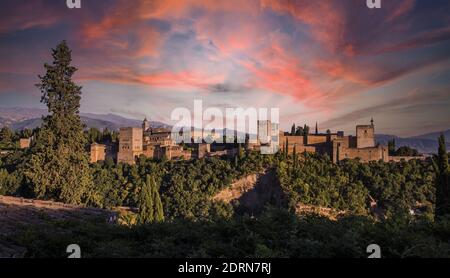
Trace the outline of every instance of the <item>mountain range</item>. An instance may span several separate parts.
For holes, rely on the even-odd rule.
[[[7,126],[14,130],[33,129],[40,126],[42,122],[42,117],[48,114],[47,110],[43,109],[29,108],[4,108],[0,107],[0,127]],[[140,127],[142,124],[142,120],[129,119],[115,114],[104,114],[80,113],[81,118],[88,128],[94,127],[100,129],[118,130],[122,127]],[[149,123],[154,127],[168,127],[168,125],[160,122],[152,121]]]
[[[41,125],[42,119],[42,115],[47,115],[47,110],[35,108],[4,108],[0,107],[0,127],[7,126],[15,130],[21,130],[26,128],[31,129],[35,128]],[[378,134],[376,136],[377,143],[387,145],[389,140],[395,139],[396,147],[407,146],[416,149],[421,153],[428,154],[437,152],[438,146],[438,142],[437,140],[441,132],[434,132],[416,136],[403,138],[394,135]],[[117,130],[122,127],[140,127],[142,123],[142,120],[129,119],[115,114],[106,114],[80,113],[81,118],[88,128],[94,127],[100,129],[108,128],[110,130]],[[161,122],[151,121],[150,124],[154,127],[163,127],[170,128],[170,126]],[[450,130],[448,130],[443,132],[447,140],[447,148],[450,149]]]
[[[377,143],[387,145],[389,140],[395,139],[395,143],[397,148],[404,146],[407,146],[416,149],[421,153],[426,154],[436,153],[438,149],[438,137],[440,136],[441,132],[432,132],[434,133],[429,133],[417,136],[410,137],[404,138],[392,135],[378,134],[376,135],[376,139]],[[442,132],[445,135],[447,148],[449,151],[450,147],[450,130]]]

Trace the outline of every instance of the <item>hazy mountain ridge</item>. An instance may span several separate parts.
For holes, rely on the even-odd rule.
[[[436,153],[438,149],[438,138],[442,132],[434,132],[426,134],[412,137],[404,138],[392,135],[378,134],[376,135],[376,139],[377,143],[387,145],[389,140],[395,139],[396,147],[398,148],[403,146],[407,146],[416,149],[421,153],[428,154],[432,153]],[[447,149],[450,149],[450,130],[446,130],[448,131],[443,132],[446,138],[447,144]]]
[[[0,127],[4,126],[8,126],[15,130],[29,129],[33,129],[40,126],[42,122],[42,117],[48,114],[47,109],[25,108],[0,108]],[[142,124],[142,120],[129,119],[118,115],[112,114],[79,113],[81,118],[88,128],[94,127],[100,129],[108,128],[110,130],[117,130],[122,127],[140,127]],[[150,125],[154,127],[169,127],[166,124],[154,121],[150,121]]]

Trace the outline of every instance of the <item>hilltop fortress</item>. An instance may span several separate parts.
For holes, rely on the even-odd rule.
[[[289,154],[294,152],[294,148],[297,153],[306,152],[315,152],[329,155],[333,162],[336,163],[345,159],[359,159],[363,162],[376,161],[380,160],[386,162],[390,160],[387,146],[381,145],[377,145],[375,141],[375,127],[372,119],[370,125],[356,125],[356,136],[349,135],[345,137],[344,132],[340,131],[333,133],[330,132],[323,134],[318,133],[317,127],[315,134],[308,134],[304,136],[293,136],[280,133],[280,142],[282,150],[287,150]]]
[[[375,137],[375,127],[373,119],[369,125],[356,125],[356,135],[346,135],[341,131],[334,133],[319,133],[316,125],[316,132],[302,135],[292,135],[278,130],[278,126],[268,121],[258,122],[258,134],[256,139],[246,141],[245,149],[258,151],[265,147],[290,154],[295,153],[317,153],[328,155],[334,163],[347,159],[358,159],[362,162],[377,161],[398,161],[397,157],[389,157],[388,146],[376,144]],[[120,163],[134,164],[137,158],[142,155],[148,158],[176,160],[184,160],[214,156],[235,155],[237,151],[237,144],[211,143],[213,144],[188,142],[177,144],[172,135],[171,130],[163,128],[152,128],[146,118],[140,127],[128,127],[120,129],[118,146],[112,147],[95,143],[91,145],[91,162],[95,163],[109,157]],[[402,158],[403,159],[412,159],[418,157]]]

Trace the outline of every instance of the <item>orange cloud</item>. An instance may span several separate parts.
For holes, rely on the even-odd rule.
[[[251,80],[252,86],[274,92],[288,95],[302,101],[308,102],[312,104],[323,97],[323,93],[316,87],[312,80],[308,78],[306,73],[302,69],[300,61],[297,57],[274,42],[271,46],[262,50],[253,57],[256,62],[245,62],[241,63],[253,74],[253,79]]]

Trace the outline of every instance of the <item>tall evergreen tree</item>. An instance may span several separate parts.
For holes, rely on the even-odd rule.
[[[294,134],[295,136],[296,130],[296,128],[295,123],[294,123],[291,128],[291,133],[289,134],[293,136]]]
[[[296,144],[294,144],[293,151],[293,160],[294,170],[297,166],[297,153]]]
[[[396,153],[396,145],[395,138],[393,139],[388,141],[388,149],[389,155],[394,156]]]
[[[138,201],[138,215],[137,220],[138,224],[143,224],[152,223],[154,220],[154,203],[153,194],[152,183],[150,175],[147,175],[146,180],[146,182],[142,183],[142,186]]]
[[[49,115],[43,118],[43,123],[36,136],[36,142],[32,149],[32,154],[29,159],[28,167],[25,173],[36,197],[54,199],[68,203],[77,204],[88,201],[88,192],[92,187],[92,177],[89,167],[89,158],[85,150],[86,142],[83,132],[84,127],[79,116],[81,93],[81,87],[72,82],[72,76],[78,70],[71,65],[71,51],[64,40],[52,52],[53,60],[52,64],[45,64],[46,74],[40,77],[40,83],[36,85],[40,90],[42,94],[41,102],[47,104]]]
[[[298,126],[296,129],[296,134],[294,135],[299,136],[303,136],[304,131],[303,128],[304,127]]]
[[[243,159],[244,157],[244,151],[242,147],[242,145],[240,142],[238,145],[238,156],[239,160]]]
[[[303,130],[304,128],[304,135],[306,136],[310,134],[310,127],[305,124]]]
[[[144,224],[156,222],[160,222],[164,221],[164,216],[163,207],[158,190],[156,183],[153,176],[147,174],[146,178],[146,182],[143,183],[138,202],[138,218],[137,220],[139,224]]]
[[[442,133],[439,138],[439,146],[438,153],[433,162],[435,170],[436,176],[436,204],[435,213],[437,217],[444,215],[450,214],[450,173],[449,160],[448,154],[446,148],[446,143],[445,138]]]
[[[289,152],[289,142],[288,137],[286,137],[285,148],[285,157],[288,158]]]
[[[159,189],[156,185],[154,178],[152,177],[151,179],[153,194],[154,214],[154,221],[157,222],[163,222],[164,220],[164,215],[162,202],[159,193]]]

